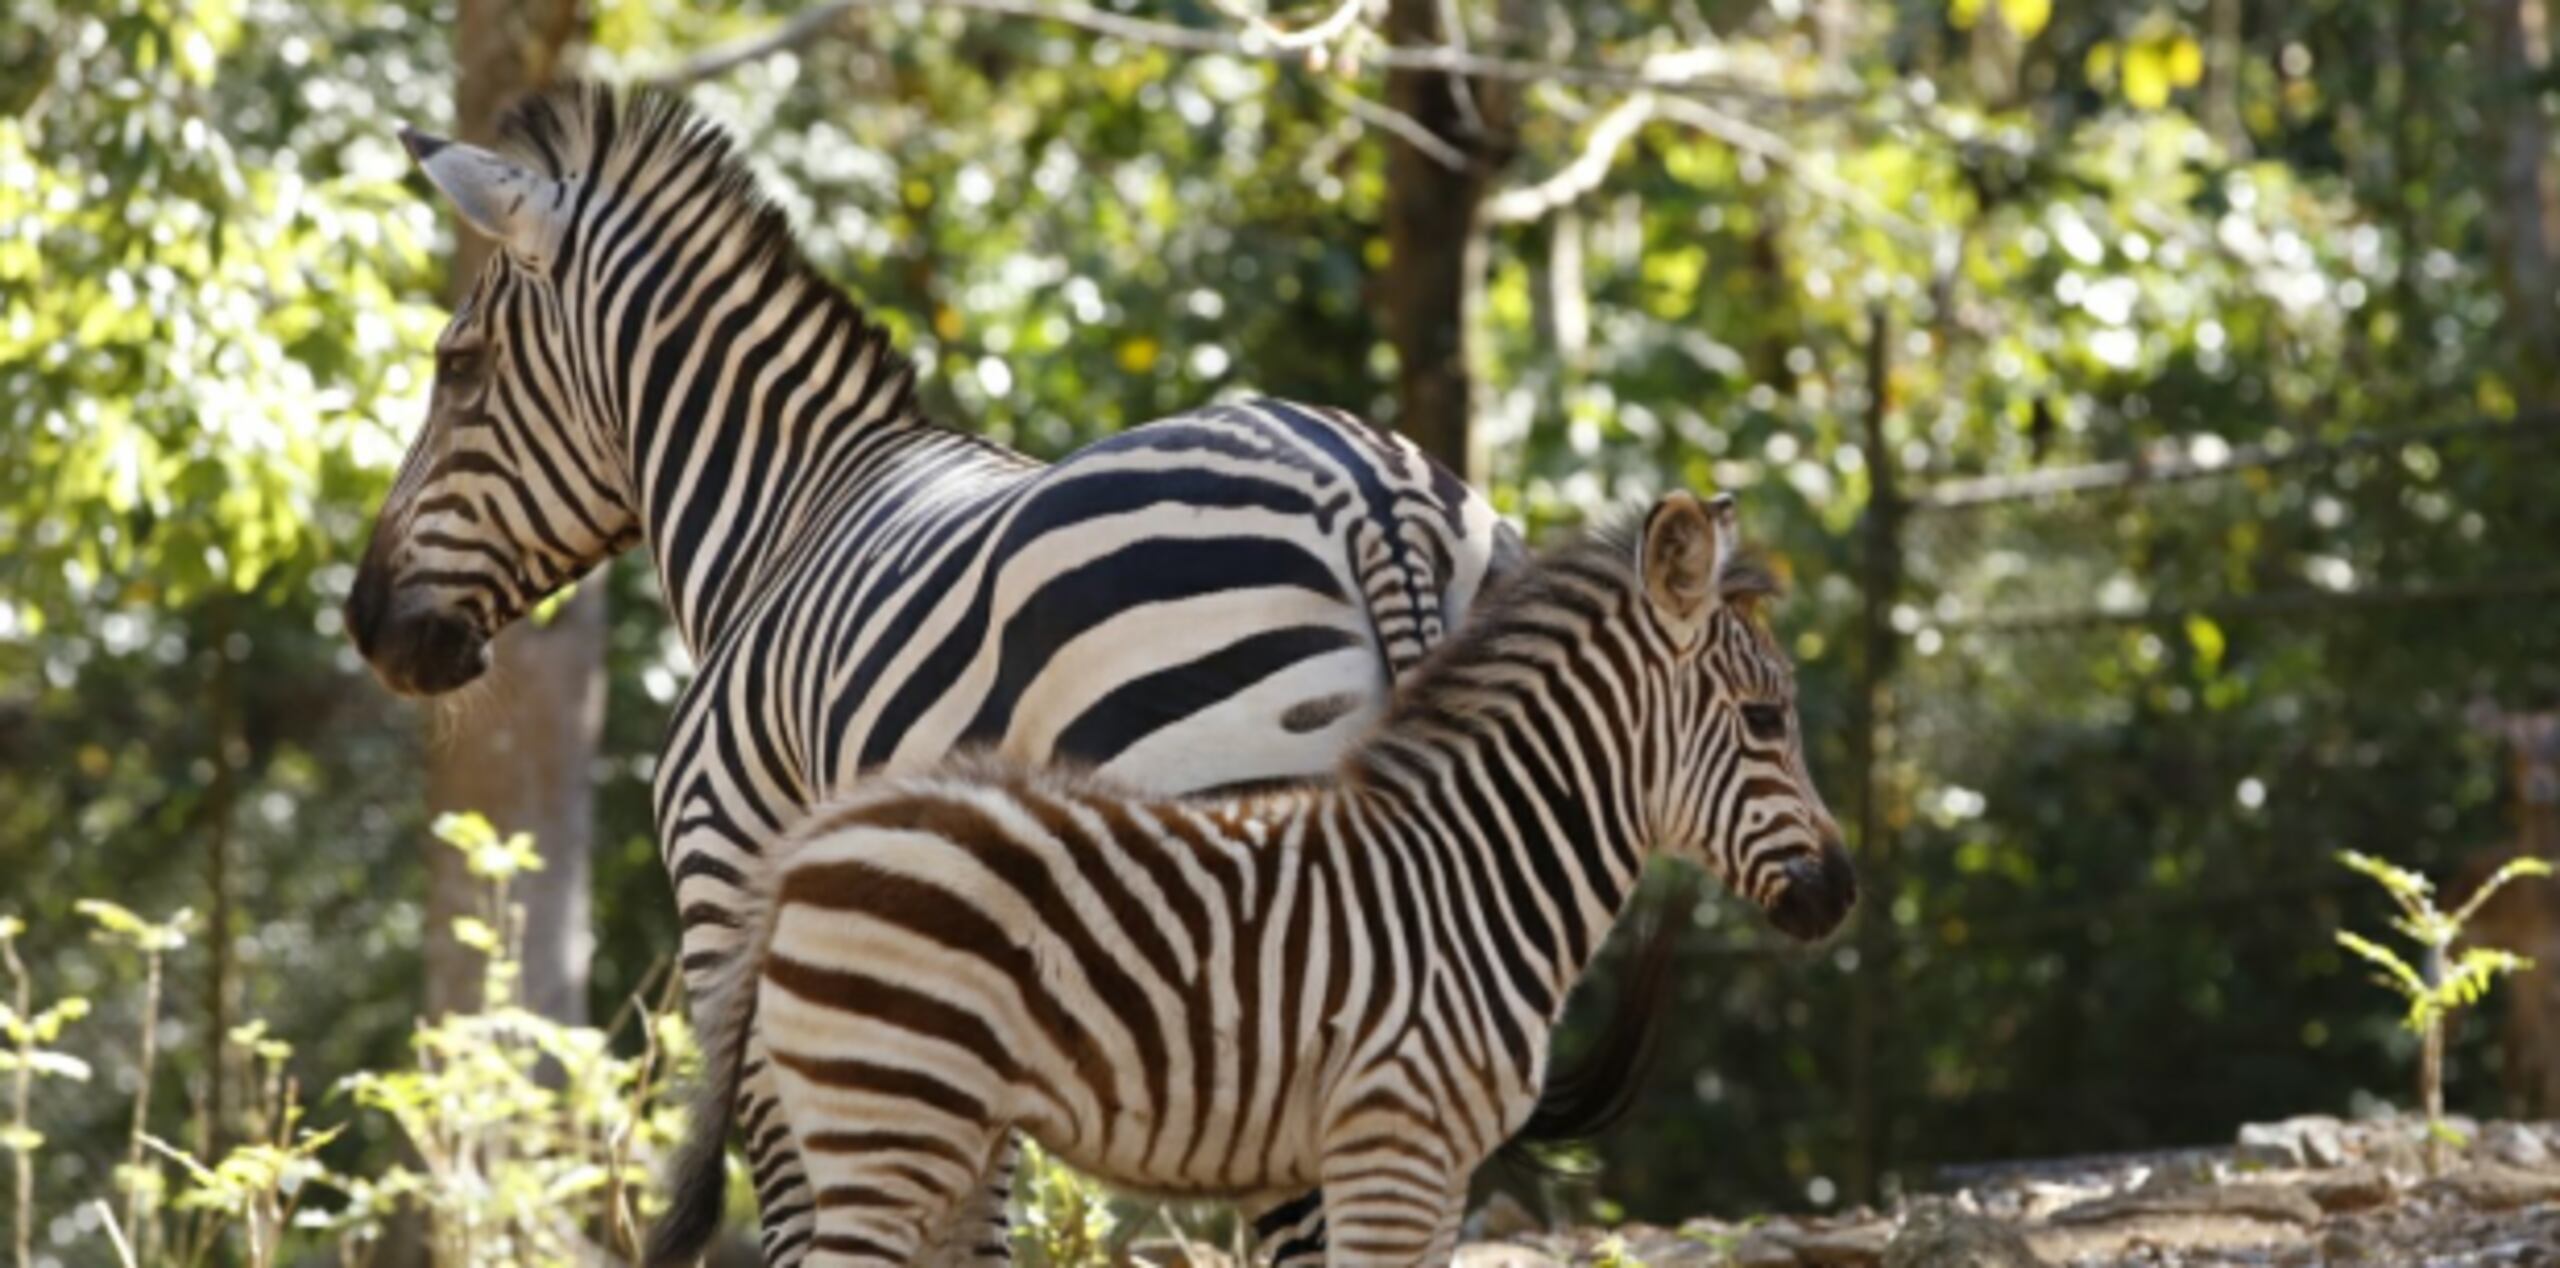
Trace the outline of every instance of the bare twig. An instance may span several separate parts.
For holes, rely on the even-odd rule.
[[[1792,94],[1733,75],[1726,66],[1704,67],[1672,73],[1649,69],[1490,57],[1451,44],[1429,47],[1374,47],[1363,52],[1361,61],[1380,68],[1438,72],[1479,78],[1732,98],[1790,107],[1839,105],[1851,99],[1835,95]],[[1303,61],[1304,48],[1279,47],[1262,37],[1126,16],[1062,0],[939,0],[939,8],[1068,25],[1109,37],[1194,53],[1220,53],[1261,60]],[[832,34],[846,15],[890,6],[900,0],[825,0],[762,35],[712,49],[647,78],[648,83],[673,87],[688,85]]]
[[[1928,229],[1876,200],[1872,195],[1835,177],[1811,163],[1788,141],[1767,129],[1694,100],[1666,97],[1656,100],[1656,112],[1666,120],[1697,129],[1788,170],[1798,182],[1811,192],[1839,203],[1904,241],[1923,246],[1935,245],[1936,238]]]
[[[89,1206],[94,1208],[122,1268],[137,1268],[136,1255],[127,1235],[119,1224],[111,1204],[105,1199],[93,1199]]]
[[[11,1149],[14,1173],[13,1206],[15,1216],[13,1234],[13,1261],[17,1268],[31,1268],[34,1213],[32,1149],[24,1138],[31,1129],[30,1102],[36,1042],[31,1025],[34,1017],[31,979],[16,949],[14,937],[0,931],[0,959],[13,983],[14,1023],[19,1029],[11,1078],[11,1132],[21,1137]]]
[[[1640,92],[1626,99],[1599,118],[1582,152],[1544,179],[1528,185],[1515,185],[1494,195],[1485,202],[1482,213],[1490,223],[1511,224],[1538,220],[1594,192],[1604,181],[1623,145],[1656,115],[1656,98],[1649,92]]]
[[[1808,164],[1794,146],[1772,131],[1698,101],[1643,88],[1613,107],[1596,122],[1582,152],[1543,180],[1507,189],[1487,201],[1484,214],[1494,223],[1521,223],[1540,219],[1596,191],[1604,182],[1621,149],[1648,123],[1658,118],[1696,129],[1790,171],[1807,189],[1845,205],[1898,235],[1917,241],[1926,240],[1926,231],[1865,193]],[[1722,49],[1708,45],[1647,57],[1639,73],[1651,81],[1678,83],[1719,71],[1729,61]]]
[[[1328,46],[1350,34],[1356,27],[1359,19],[1370,6],[1372,0],[1343,0],[1331,14],[1315,24],[1292,32],[1278,27],[1266,18],[1243,8],[1233,0],[1210,0],[1212,6],[1243,24],[1247,32],[1246,40],[1277,51],[1305,52]]]
[[[832,0],[801,11],[768,32],[713,48],[665,72],[649,77],[647,82],[668,87],[681,87],[723,75],[741,66],[796,49],[834,31],[841,21],[859,8],[873,7],[855,0]]]
[[[1411,144],[1417,151],[1449,170],[1462,172],[1469,165],[1466,155],[1413,117],[1341,87],[1328,79],[1318,78],[1315,83],[1326,98],[1363,123],[1383,129]]]

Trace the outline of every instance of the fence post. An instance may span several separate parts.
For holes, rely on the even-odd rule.
[[[1905,508],[1896,480],[1896,460],[1884,433],[1890,408],[1891,324],[1883,303],[1870,310],[1866,371],[1869,395],[1861,440],[1871,494],[1862,522],[1861,635],[1850,731],[1857,859],[1862,899],[1852,938],[1858,961],[1852,977],[1847,1057],[1850,1142],[1843,1189],[1850,1201],[1872,1203],[1880,1199],[1878,1183],[1889,1153],[1878,1048],[1888,1030],[1892,944],[1892,835],[1883,806],[1886,717],[1899,637],[1891,622],[1902,578],[1900,527]]]

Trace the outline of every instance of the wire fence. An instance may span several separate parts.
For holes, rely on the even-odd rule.
[[[1848,1194],[1873,1195],[1892,1176],[1944,1161],[1929,1145],[1955,1119],[2051,1117],[2057,1097],[2086,1119],[2071,1134],[2097,1148],[2201,1131],[2276,1087],[2334,1082],[2342,1017],[2371,1011],[2343,997],[2366,987],[2327,953],[2329,936],[2361,883],[2333,862],[2335,849],[2362,848],[2445,873],[2504,838],[2507,816],[2491,741],[2472,732],[2466,716],[2560,703],[2560,509],[2532,473],[2560,458],[2560,414],[2241,446],[2196,436],[2122,460],[1997,478],[1944,479],[1906,492],[1883,470],[1861,542],[1866,635],[1849,719],[1850,794],[1867,905],[1847,991]],[[1929,1017],[1984,1015],[1983,990],[2013,992],[2009,1030],[1953,1054],[1929,1049]],[[2256,1071],[2224,1097],[2157,1075],[2160,1061],[2214,1062],[2217,1050]],[[2028,1155],[2051,1143],[2022,1121],[2008,1146]],[[2001,1132],[1973,1131],[1973,1148],[2002,1147]],[[1871,418],[1866,453],[1891,453]]]

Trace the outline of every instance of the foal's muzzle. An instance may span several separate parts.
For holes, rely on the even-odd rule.
[[[1783,881],[1777,895],[1767,906],[1768,918],[1779,930],[1797,939],[1811,941],[1828,935],[1843,921],[1856,902],[1857,890],[1856,876],[1845,849],[1836,840],[1824,840],[1821,845],[1782,864]]]

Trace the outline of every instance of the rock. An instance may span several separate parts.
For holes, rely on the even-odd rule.
[[[1463,1222],[1467,1237],[1478,1240],[1501,1240],[1527,1233],[1543,1231],[1545,1224],[1509,1193],[1496,1192]]]
[[[1998,1221],[1964,1213],[1942,1203],[1918,1208],[1888,1245],[1883,1260],[1884,1268],[2043,1268],[2045,1261],[2038,1257],[2016,1228]]]
[[[1709,1221],[1693,1220],[1676,1230],[1640,1225],[1622,1226],[1616,1233],[1624,1249],[1624,1257],[1650,1268],[1716,1268],[1729,1260],[1725,1249],[1737,1239],[1735,1231]]]
[[[2328,1264],[2351,1264],[2372,1262],[2375,1258],[2371,1245],[2353,1229],[2338,1225],[2326,1231],[2321,1238],[2318,1247],[2321,1260]]]
[[[2560,1199],[2560,1175],[2528,1171],[2495,1163],[2476,1163],[2429,1186],[2429,1190],[2448,1194],[2477,1209],[2493,1211],[2509,1210]]]
[[[2418,1139],[2402,1131],[2385,1129],[2377,1131],[2366,1143],[2366,1160],[2392,1176],[2413,1177],[2425,1174],[2424,1149]]]
[[[2550,1166],[2554,1159],[2540,1132],[2515,1122],[2497,1122],[2487,1126],[2475,1140],[2474,1151],[2511,1167],[2531,1169]]]
[[[1790,1239],[1798,1263],[1811,1268],[1867,1268],[1881,1263],[1890,1237],[1888,1226],[1878,1223],[1863,1226],[1798,1233]]]
[[[2397,1191],[2388,1176],[2379,1168],[2369,1165],[2360,1165],[2315,1177],[2301,1187],[2323,1211],[2334,1213],[2365,1210],[2387,1204],[2396,1197]]]
[[[1479,1242],[1461,1246],[1453,1259],[1453,1268],[1566,1268],[1562,1261],[1535,1249],[1514,1244],[1495,1242]]]
[[[1167,1239],[1150,1239],[1131,1246],[1127,1252],[1130,1263],[1156,1268],[1233,1268],[1233,1260],[1224,1252],[1212,1246],[1196,1241],[1192,1242],[1187,1253],[1183,1244]]]
[[[2263,1263],[2309,1241],[2323,1214],[2315,1201],[2293,1187],[2268,1184],[2241,1184],[2128,1193],[2082,1203],[2054,1214],[2048,1223],[2025,1231],[2034,1250],[2049,1260],[2076,1263],[2188,1264],[2227,1261],[2189,1257],[2196,1252],[2250,1250],[2255,1257],[2244,1262]]]
[[[2290,1168],[2311,1167],[2326,1168],[2344,1165],[2349,1159],[2343,1122],[2331,1115],[2303,1115],[2277,1122],[2243,1125],[2238,1137],[2238,1156],[2241,1162],[2260,1166]]]
[[[2155,1216],[2186,1217],[2230,1217],[2270,1223],[2308,1226],[2319,1223],[2323,1211],[2311,1197],[2289,1186],[2237,1184],[2219,1187],[2205,1187],[2126,1194],[2084,1202],[2053,1213],[2051,1222],[2064,1225],[2109,1223]]]
[[[1791,1243],[1763,1230],[1753,1230],[1743,1234],[1730,1249],[1730,1261],[1734,1268],[1795,1268],[1799,1261]]]

